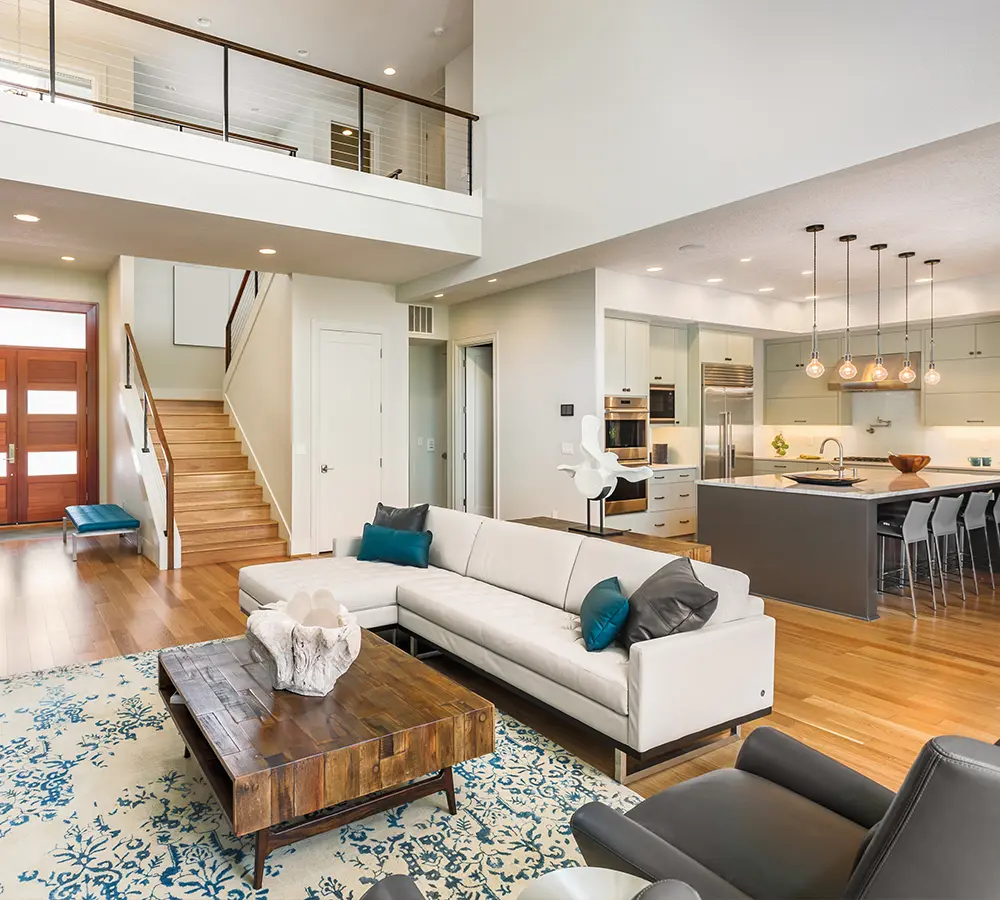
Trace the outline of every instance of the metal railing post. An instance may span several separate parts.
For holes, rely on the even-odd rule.
[[[56,101],[56,49],[55,42],[56,28],[55,24],[56,6],[56,0],[49,0],[49,90],[50,102],[54,104]]]
[[[467,158],[468,180],[468,192],[471,196],[473,192],[473,119],[467,119]]]
[[[126,354],[126,375],[124,388],[128,389],[132,389],[131,378],[131,350],[130,343],[126,336],[125,346]]]
[[[229,142],[230,122],[229,97],[229,47],[224,45],[223,53],[223,140]]]
[[[358,171],[364,172],[364,88],[359,86],[358,93]]]
[[[143,418],[143,442],[142,453],[150,453],[149,443],[148,426],[148,418],[149,414],[148,403],[148,399],[144,391],[142,400]]]

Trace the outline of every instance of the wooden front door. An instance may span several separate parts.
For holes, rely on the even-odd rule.
[[[0,525],[15,523],[17,519],[16,439],[17,423],[17,368],[16,351],[0,347]],[[9,455],[15,458],[9,460]]]

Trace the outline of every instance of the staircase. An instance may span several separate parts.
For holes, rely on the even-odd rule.
[[[201,401],[156,400],[156,405],[174,461],[175,477],[175,520],[181,537],[182,565],[287,557],[287,543],[279,537],[278,524],[271,517],[269,505],[262,499],[262,488],[255,483],[255,476],[221,402]],[[162,472],[165,466],[162,450],[151,422],[150,433]]]

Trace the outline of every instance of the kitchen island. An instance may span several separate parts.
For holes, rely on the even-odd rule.
[[[748,573],[752,590],[757,594],[868,620],[878,619],[878,539],[876,530],[879,508],[902,502],[981,491],[1000,491],[1000,475],[929,472],[907,475],[882,468],[858,468],[857,475],[865,480],[850,486],[799,484],[780,475],[759,475],[707,480],[698,482],[698,541],[712,546],[714,563]]]

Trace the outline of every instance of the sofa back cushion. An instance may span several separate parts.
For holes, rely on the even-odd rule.
[[[583,538],[574,534],[490,519],[484,521],[475,540],[467,572],[467,576],[563,609],[570,576]],[[595,583],[604,578],[591,580],[584,591],[584,596]]]
[[[611,576],[618,577],[624,594],[629,597],[653,574],[676,557],[655,551],[646,550],[596,538],[584,538],[570,580],[566,598],[566,610],[578,615],[584,598],[593,585]],[[719,594],[718,605],[708,624],[714,625],[763,613],[763,601],[749,594],[749,577],[742,572],[692,560],[692,568],[703,584]]]
[[[453,510],[431,506],[427,513],[424,528],[432,533],[433,537],[429,552],[429,562],[431,566],[452,571],[465,576],[475,539],[484,519],[479,516]]]

